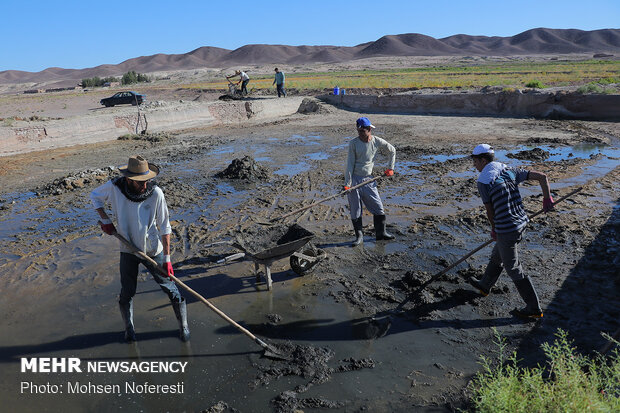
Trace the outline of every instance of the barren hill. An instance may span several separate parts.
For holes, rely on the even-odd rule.
[[[606,29],[590,31],[571,29],[557,29],[537,28],[509,37],[501,37],[473,36],[461,34],[439,39],[416,33],[384,36],[377,40],[352,47],[336,46],[298,46],[257,44],[244,46],[234,50],[211,47],[202,47],[184,54],[159,54],[134,58],[116,65],[106,64],[91,68],[77,70],[73,69],[49,68],[39,72],[30,72],[10,70],[0,72],[0,84],[60,81],[78,81],[84,78],[94,77],[117,76],[132,70],[142,73],[195,69],[200,68],[220,68],[238,65],[263,64],[290,64],[333,63],[365,58],[393,56],[457,56],[488,55],[492,56],[584,53],[603,53],[620,54],[620,29]]]

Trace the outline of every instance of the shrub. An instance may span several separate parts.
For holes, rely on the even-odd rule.
[[[582,94],[591,93],[604,93],[604,90],[599,84],[595,83],[589,83],[587,84],[582,86],[577,89],[577,92]]]
[[[541,89],[545,87],[544,86],[541,81],[536,80],[532,80],[525,84],[526,87],[531,88],[537,88]]]
[[[481,364],[483,368],[474,378],[468,387],[471,394],[472,411],[481,412],[572,412],[595,411],[620,411],[620,355],[616,349],[608,360],[600,355],[591,358],[578,354],[567,338],[567,333],[561,330],[556,333],[557,340],[552,344],[544,343],[542,348],[548,360],[547,367],[525,368],[519,367],[515,352],[507,359],[504,354],[506,347],[505,339],[494,329],[498,351],[498,356],[495,362],[483,357]]]
[[[149,77],[143,74],[137,73],[134,71],[129,71],[123,75],[121,80],[121,84],[125,85],[130,84],[142,82],[150,82]]]
[[[114,82],[118,81],[118,79],[114,77],[110,76],[110,77],[101,78],[97,77],[89,78],[82,79],[81,83],[82,87],[98,87],[102,86],[106,83],[110,82]]]

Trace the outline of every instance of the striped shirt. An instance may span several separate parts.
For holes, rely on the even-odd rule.
[[[494,215],[495,233],[506,233],[520,230],[528,223],[528,218],[523,207],[521,198],[518,187],[518,184],[528,179],[529,171],[523,169],[511,168],[505,168],[494,181],[488,184],[477,182],[478,190],[484,204],[492,204]]]

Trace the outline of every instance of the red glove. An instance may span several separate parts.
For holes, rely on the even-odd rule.
[[[551,195],[547,198],[546,196],[543,200],[543,211],[546,212],[550,211],[554,209],[554,201]]]
[[[104,233],[111,235],[115,234],[117,232],[115,227],[111,220],[109,219],[103,219],[99,221],[100,226]]]
[[[350,190],[350,187],[345,185],[344,187],[343,185],[343,191],[347,191]]]
[[[496,233],[494,229],[491,229],[491,230],[490,234],[492,239],[495,241],[497,241],[497,237]]]
[[[393,169],[388,169],[386,171],[385,169],[384,175],[390,177],[388,176],[393,176],[394,174],[394,173]]]
[[[164,255],[164,262],[162,266],[168,277],[173,276],[174,276],[174,271],[172,265],[170,261],[170,255]]]

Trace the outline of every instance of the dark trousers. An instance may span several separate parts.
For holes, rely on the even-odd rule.
[[[241,90],[242,94],[245,93],[246,95],[248,94],[247,85],[249,82],[249,80],[244,80],[243,82],[242,80]]]
[[[147,262],[130,253],[121,252],[120,257],[121,290],[119,298],[119,303],[124,305],[130,303],[136,292],[138,268],[141,262],[149,271],[154,279],[168,296],[171,301],[180,302],[182,298],[176,284],[169,278],[163,276]],[[163,263],[163,252],[152,258],[161,266]]]
[[[286,97],[286,93],[284,88],[284,84],[276,84],[278,97],[281,97],[281,93],[284,97]]]

